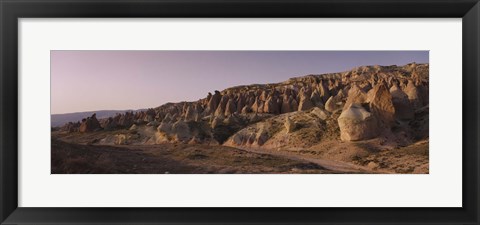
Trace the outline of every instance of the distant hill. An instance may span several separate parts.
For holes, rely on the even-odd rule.
[[[135,112],[143,110],[144,109],[141,109],[137,110],[100,110],[96,111],[78,112],[73,113],[57,114],[52,114],[51,117],[51,126],[54,127],[61,126],[69,122],[75,122],[80,121],[84,118],[91,116],[94,113],[96,113],[96,117],[100,119],[103,118],[107,118],[113,116],[118,113],[123,113],[128,112],[130,111]]]

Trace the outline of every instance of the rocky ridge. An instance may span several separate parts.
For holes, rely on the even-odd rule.
[[[238,86],[211,93],[195,102],[168,103],[158,107],[138,112],[129,112],[98,120],[94,115],[76,123],[69,122],[60,129],[66,132],[122,131],[99,140],[99,144],[148,144],[171,143],[195,143],[271,149],[307,148],[326,140],[334,140],[350,142],[381,138],[392,146],[407,145],[419,140],[428,139],[428,99],[429,65],[412,63],[402,66],[362,66],[349,71],[292,78],[284,82],[271,84],[259,84]]]

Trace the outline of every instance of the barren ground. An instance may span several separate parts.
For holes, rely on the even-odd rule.
[[[179,144],[167,144],[144,146],[107,146],[74,144],[52,139],[52,173],[56,174],[69,173],[120,174],[127,173],[150,174],[162,174],[166,173],[177,174],[198,174],[221,173],[229,174],[238,173],[246,174],[253,173],[337,173],[337,171],[331,171],[317,164],[302,160],[297,160],[266,154],[255,153],[229,147]]]
[[[342,143],[337,141],[327,142],[305,149],[285,149],[271,150],[248,148],[242,149],[218,145],[186,144],[127,145],[97,145],[95,139],[102,136],[101,132],[94,135],[86,134],[64,135],[56,134],[52,135],[52,174],[86,174],[90,173],[97,174],[207,174],[215,173],[220,174],[266,174],[311,173],[317,174],[332,173],[428,173],[428,141],[416,143],[412,145],[396,149],[381,149],[375,140],[353,143]]]

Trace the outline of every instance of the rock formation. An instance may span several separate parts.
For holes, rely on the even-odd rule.
[[[102,129],[102,128],[99,122],[96,117],[96,116],[95,112],[91,117],[88,117],[82,120],[82,123],[80,124],[79,131],[82,132],[91,132],[96,131]]]
[[[414,110],[407,95],[395,84],[390,88],[390,92],[392,97],[392,102],[394,106],[395,110],[395,114],[398,119],[401,120],[409,120],[413,119],[414,115]]]
[[[286,133],[290,133],[294,131],[296,128],[296,124],[288,117],[286,117],[285,121],[285,125]]]
[[[419,90],[412,80],[409,80],[407,85],[403,91],[407,94],[408,98],[410,101],[414,109],[418,109],[422,107],[423,103],[421,97],[420,91]]]
[[[370,110],[374,116],[388,128],[392,126],[395,122],[395,109],[392,101],[392,97],[389,91],[386,86],[382,83],[376,85],[373,89],[371,98],[370,103]]]
[[[357,103],[353,103],[343,111],[338,119],[338,123],[340,130],[340,136],[341,140],[346,141],[353,141],[364,140],[376,137],[378,134],[378,125],[377,120],[371,113],[364,109],[361,105]]]
[[[300,90],[299,99],[300,99],[298,109],[299,111],[303,111],[311,109],[314,106],[310,98],[311,95],[308,90],[302,90],[301,92]]]
[[[136,112],[128,112],[98,120],[95,115],[84,119],[77,123],[71,122],[64,125],[60,130],[66,132],[91,132],[102,129],[106,131],[127,130],[133,126],[138,133],[149,136],[139,140],[155,139],[154,143],[172,142],[193,143],[208,143],[271,147],[288,146],[295,142],[318,142],[325,138],[340,138],[345,141],[358,141],[384,135],[395,130],[400,126],[401,130],[416,130],[417,134],[410,138],[425,138],[425,113],[428,117],[428,64],[412,64],[401,66],[363,66],[344,72],[298,77],[292,78],[280,83],[243,85],[209,93],[202,99],[192,102],[167,103],[158,107]],[[118,137],[120,143],[132,143],[137,139],[131,139],[128,135],[124,137]]]

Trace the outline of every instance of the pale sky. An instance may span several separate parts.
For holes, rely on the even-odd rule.
[[[402,65],[413,62],[422,63],[429,63],[429,51],[51,51],[51,100],[52,114],[101,110],[120,110],[156,107],[168,102],[193,101],[206,97],[208,92],[224,89],[233,86],[257,83],[274,83],[284,81],[290,78],[312,74],[317,74],[346,71],[358,66],[367,65]]]

